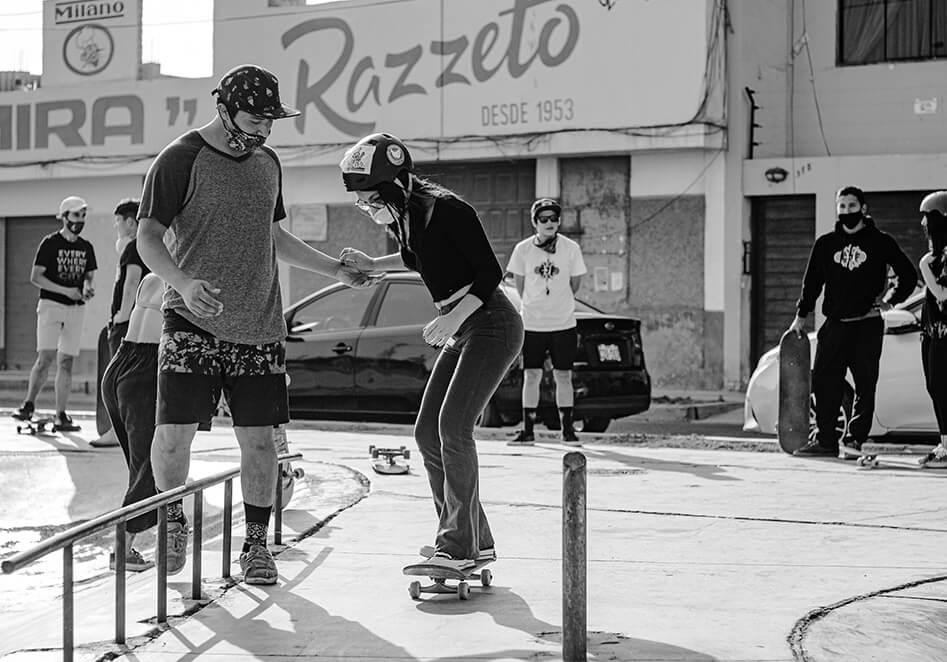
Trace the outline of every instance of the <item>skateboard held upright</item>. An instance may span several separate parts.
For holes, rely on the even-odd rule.
[[[287,461],[281,465],[281,470],[277,478],[277,484],[276,488],[282,490],[281,504],[283,509],[287,507],[294,493],[295,480],[302,478],[305,474],[302,468],[293,468],[290,462]],[[289,452],[288,442],[285,425],[274,426],[273,435],[274,445],[279,456]]]
[[[96,391],[96,428],[99,435],[103,435],[111,428],[111,424],[108,413],[105,407],[102,395],[102,381],[104,373],[110,361],[110,353],[108,341],[108,327],[106,326],[100,331],[97,342],[97,368]]]
[[[810,427],[810,365],[811,351],[809,337],[805,334],[800,335],[792,331],[787,331],[782,337],[779,344],[778,417],[777,427],[779,444],[783,451],[790,454],[808,443]]]

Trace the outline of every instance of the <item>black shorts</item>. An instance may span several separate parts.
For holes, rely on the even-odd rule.
[[[546,332],[530,331],[525,331],[523,350],[523,365],[525,369],[542,369],[547,352],[550,354],[554,370],[572,370],[577,348],[577,332],[576,327],[563,330]]]
[[[159,346],[157,424],[191,424],[211,419],[216,409],[222,391],[226,398],[234,425],[243,427],[270,426],[286,423],[289,419],[285,367],[285,350],[282,342],[248,345],[223,341],[200,329],[173,311],[166,311],[164,327]]]

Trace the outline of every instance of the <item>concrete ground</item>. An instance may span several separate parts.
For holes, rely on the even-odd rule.
[[[914,470],[908,463],[868,472],[841,461],[796,459],[777,452],[645,447],[603,436],[581,450],[588,460],[588,651],[590,660],[899,660],[947,660],[947,588],[942,550],[947,542],[947,516],[940,503],[947,472]],[[190,601],[190,568],[169,579],[170,627],[154,624],[155,571],[129,576],[128,646],[112,644],[112,580],[100,566],[77,588],[76,659],[179,660],[560,660],[562,619],[561,542],[562,458],[567,449],[551,441],[528,448],[511,448],[498,438],[480,442],[482,499],[496,537],[499,560],[493,565],[494,585],[488,591],[474,588],[468,602],[446,595],[412,600],[401,567],[417,559],[416,549],[433,541],[435,521],[422,464],[415,455],[408,476],[385,476],[372,472],[367,445],[415,447],[405,432],[371,425],[319,431],[308,425],[290,431],[292,449],[304,453],[306,474],[285,517],[293,539],[277,555],[281,582],[270,588],[220,580],[220,538],[212,538],[204,555],[203,600]],[[0,620],[3,660],[61,660],[58,599],[39,609],[26,610]],[[50,480],[70,479],[54,458],[76,453],[115,454],[117,449],[90,450],[77,440],[63,441],[54,455],[42,440],[17,438],[0,431],[0,454],[45,453]],[[209,472],[235,460],[231,431],[219,425],[194,451]],[[0,578],[0,591],[29,591],[29,570]],[[220,497],[207,494],[212,512]]]

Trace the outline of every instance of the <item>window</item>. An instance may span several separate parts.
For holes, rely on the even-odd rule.
[[[318,331],[333,331],[357,328],[361,323],[374,292],[374,288],[344,288],[330,293],[311,302],[295,312],[290,325],[290,331],[294,333],[302,333]]]
[[[394,282],[388,286],[378,315],[376,327],[385,327],[424,324],[430,321],[437,315],[437,311],[426,288],[420,284]]]
[[[859,65],[881,62],[947,58],[947,3],[942,0],[839,0],[839,65]]]

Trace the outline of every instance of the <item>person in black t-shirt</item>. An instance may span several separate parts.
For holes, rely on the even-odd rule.
[[[97,266],[94,250],[91,243],[79,237],[84,227],[87,211],[87,203],[79,196],[69,196],[61,201],[58,218],[62,221],[62,228],[57,232],[46,236],[38,247],[31,273],[31,281],[40,291],[37,313],[37,359],[31,370],[26,397],[22,405],[13,415],[16,419],[29,420],[33,416],[36,398],[46,381],[50,365],[57,360],[57,374],[55,382],[55,429],[66,431],[79,430],[66,411],[71,386],[73,361],[79,353],[86,301],[94,295],[93,278]]]
[[[137,216],[139,208],[139,199],[125,198],[120,201],[113,212],[117,236],[116,250],[119,254],[119,261],[113,288],[109,318],[107,325],[109,360],[115,355],[121,342],[125,335],[139,285],[144,276],[151,272],[138,254],[136,236],[138,225]],[[97,439],[90,441],[92,447],[107,447],[120,445],[111,427]],[[97,386],[97,397],[101,398],[101,382]]]
[[[833,231],[818,237],[812,249],[806,269],[795,319],[788,329],[800,335],[804,334],[805,320],[824,288],[822,311],[826,318],[818,332],[818,340],[812,375],[812,390],[815,397],[817,437],[794,453],[801,456],[834,456],[856,458],[872,427],[884,327],[881,311],[904,301],[914,289],[917,282],[917,274],[912,264],[892,236],[879,230],[867,212],[864,193],[859,187],[848,186],[839,190],[836,197],[838,221]],[[836,428],[845,376],[849,370],[852,374],[855,392],[851,418],[845,438],[839,440]],[[889,266],[894,272],[898,284],[892,288],[888,281]]]
[[[412,173],[412,157],[403,143],[393,135],[380,133],[365,137],[347,151],[340,165],[345,187],[356,194],[355,205],[390,232],[400,246],[400,252],[376,258],[348,247],[341,252],[340,261],[366,274],[407,268],[419,272],[440,313],[422,329],[425,342],[441,349],[423,394],[415,427],[415,438],[423,458],[439,519],[434,546],[421,548],[426,564],[464,570],[480,560],[495,559],[494,540],[479,498],[479,462],[472,428],[520,352],[524,335],[522,317],[499,287],[503,273],[476,211],[457,195]]]
[[[921,465],[928,468],[947,468],[947,191],[937,191],[925,197],[920,206],[922,217],[922,227],[928,237],[929,251],[920,260],[919,266],[926,288],[924,305],[922,311],[921,356],[927,390],[932,402],[940,437],[939,444],[920,461]]]

